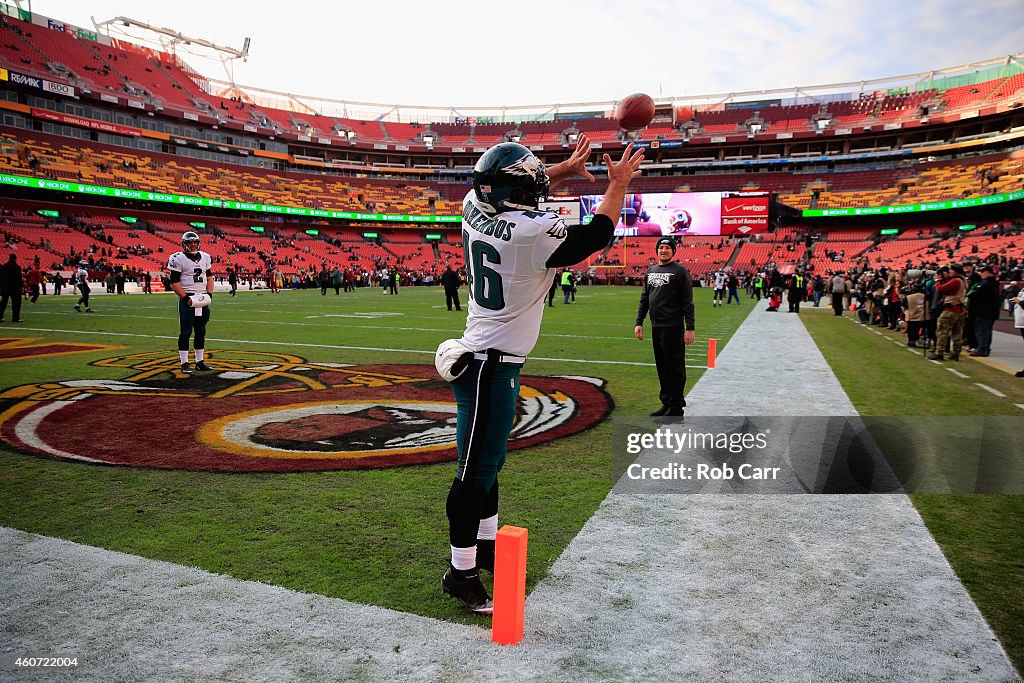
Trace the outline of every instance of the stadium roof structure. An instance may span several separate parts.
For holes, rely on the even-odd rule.
[[[172,29],[156,27],[123,16],[93,24],[97,33],[158,48],[176,55],[183,51],[200,59],[211,59],[211,54],[224,65],[227,79],[217,79],[204,74],[212,95],[241,96],[251,104],[285,110],[356,119],[404,123],[441,123],[465,119],[483,123],[512,123],[609,116],[616,106],[616,101],[559,102],[528,105],[475,104],[445,106],[374,102],[332,98],[319,94],[295,94],[236,82],[230,67],[232,59],[247,57],[251,39],[244,38],[242,51],[223,47],[202,38],[190,38]],[[757,104],[785,106],[855,100],[870,93],[891,94],[935,89],[939,91],[1024,72],[1024,55],[1024,51],[1014,54],[922,72],[839,83],[800,85],[784,88],[728,92],[655,98],[656,106],[663,111],[689,107],[710,110],[728,108],[754,108]],[[208,48],[205,54],[196,48]]]
[[[1012,55],[923,72],[865,80],[752,91],[725,92],[679,97],[654,98],[657,108],[699,107],[705,109],[724,108],[728,105],[755,104],[770,100],[779,105],[822,104],[834,101],[855,100],[862,94],[878,92],[882,94],[937,89],[942,90],[1024,72],[1024,51]],[[307,104],[302,109],[311,108],[324,115],[339,115],[348,118],[420,123],[447,122],[458,116],[497,123],[513,123],[571,118],[574,113],[583,116],[610,116],[616,105],[616,101],[545,103],[533,105],[467,105],[435,106],[369,102],[293,94],[211,78],[210,83],[247,93],[255,104],[284,109],[294,109],[296,101]]]

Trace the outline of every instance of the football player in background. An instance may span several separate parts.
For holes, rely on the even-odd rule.
[[[179,297],[178,304],[179,327],[178,347],[181,369],[184,374],[192,374],[192,367],[188,361],[189,342],[194,330],[195,369],[202,371],[212,370],[204,363],[206,329],[210,316],[209,302],[212,297],[214,282],[212,275],[212,260],[209,254],[200,250],[200,238],[196,232],[189,231],[182,235],[182,251],[176,252],[169,257],[170,287]]]
[[[714,288],[713,297],[713,306],[725,305],[725,301],[728,278],[727,273],[723,270],[717,270],[713,275]]]
[[[477,614],[491,614],[492,602],[478,575],[480,567],[493,571],[498,504],[498,473],[505,462],[507,441],[514,422],[518,400],[520,368],[537,342],[547,294],[556,268],[573,265],[607,246],[620,215],[627,187],[639,171],[644,152],[628,145],[617,163],[604,154],[610,184],[589,225],[566,226],[557,213],[537,210],[550,185],[577,175],[595,181],[585,167],[590,151],[590,140],[583,134],[570,158],[548,169],[528,148],[516,143],[500,143],[483,154],[474,167],[473,187],[463,202],[462,235],[470,300],[467,323],[459,351],[460,374],[453,373],[452,386],[458,406],[457,428],[458,466],[446,502],[452,561],[442,580],[442,589]]]
[[[79,299],[74,308],[77,312],[82,312],[82,305],[84,305],[86,313],[93,313],[89,303],[89,298],[91,290],[88,281],[88,272],[85,268],[89,265],[87,260],[80,260],[78,269],[75,274],[75,284],[81,294]]]

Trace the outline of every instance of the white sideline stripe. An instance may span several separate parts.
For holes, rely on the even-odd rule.
[[[981,383],[975,383],[975,385],[987,391],[996,396],[1004,399],[1007,395],[993,388]]]
[[[969,377],[969,376],[960,372],[953,368],[946,368],[948,371],[960,378],[964,378],[965,379]]]
[[[208,342],[257,345],[271,345],[293,347],[372,351],[388,353],[405,353],[434,355],[436,350],[403,349],[359,346],[315,344],[309,343],[242,340],[207,337]],[[153,339],[177,339],[177,336],[111,332],[19,327],[16,329],[21,330],[88,335],[142,337]],[[531,360],[593,364],[619,365],[648,367],[654,367],[655,363],[591,359],[556,358],[531,356]],[[695,365],[686,365],[687,368],[698,369],[705,369],[707,366]]]

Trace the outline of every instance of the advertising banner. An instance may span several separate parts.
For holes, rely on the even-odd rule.
[[[558,214],[567,225],[575,225],[580,223],[580,199],[577,197],[568,198],[550,199],[540,203],[539,209],[543,211],[550,211]]]
[[[860,216],[865,215],[888,215],[974,207],[1020,200],[1024,198],[1024,191],[1018,191],[973,198],[905,205],[824,209],[806,209],[802,211],[802,217]]]
[[[721,235],[731,235],[736,234],[743,235],[767,231],[769,224],[769,195],[765,193],[752,194],[748,193],[723,193],[722,199],[721,228]]]
[[[141,136],[140,130],[96,120],[64,114],[43,109],[32,108],[31,115],[36,118],[63,124],[87,128],[109,133],[130,136]]]
[[[619,221],[615,228],[615,236],[663,236],[745,234],[765,231],[769,223],[769,194],[765,192],[691,192],[687,193],[632,193],[626,195]],[[580,222],[588,224],[604,196],[597,195],[580,197]]]
[[[363,213],[313,209],[241,202],[200,197],[96,186],[70,181],[55,181],[0,173],[0,185],[6,185],[92,195],[204,207],[211,207],[276,214],[325,217],[349,220],[362,220],[382,222],[421,223],[459,223],[462,216],[427,216],[400,214]]]
[[[75,91],[74,87],[66,84],[52,82],[44,79],[42,83],[44,90],[53,93],[68,97],[75,97]]]

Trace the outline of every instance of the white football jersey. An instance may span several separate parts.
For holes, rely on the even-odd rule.
[[[714,285],[715,289],[723,289],[727,286],[728,276],[726,273],[720,271],[715,273],[714,278]]]
[[[88,284],[88,273],[83,267],[79,267],[75,275],[76,285]]]
[[[464,199],[462,219],[462,236],[470,299],[466,330],[462,339],[463,344],[474,351],[493,349],[524,357],[531,352],[538,338],[544,309],[545,298],[553,280],[553,271],[545,265],[549,257],[563,243],[568,230],[557,213],[539,210],[531,211],[509,211],[490,218],[480,208],[472,189]]]
[[[205,252],[199,251],[199,261],[193,261],[182,252],[176,252],[169,257],[168,270],[181,273],[180,284],[186,294],[194,294],[207,292],[207,274],[212,268],[212,258]]]

